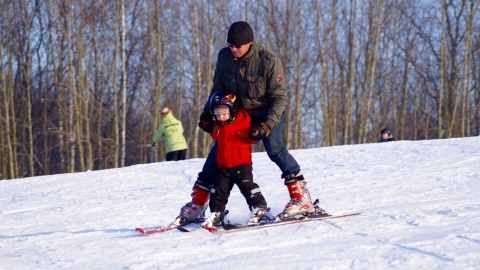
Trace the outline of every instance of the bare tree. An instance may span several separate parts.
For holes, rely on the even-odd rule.
[[[3,108],[0,112],[3,117],[0,118],[2,120],[4,120],[0,122],[3,131],[2,138],[2,143],[1,145],[2,149],[6,149],[6,155],[2,155],[2,179],[8,179],[17,178],[18,176],[15,169],[16,168],[15,164],[16,159],[14,155],[14,150],[13,143],[11,138],[13,134],[10,132],[12,128],[10,124],[13,119],[10,116],[12,108],[11,109],[11,104],[13,104],[13,88],[11,85],[12,79],[7,77],[7,68],[2,65],[0,71],[2,86],[2,92],[1,94],[3,102]],[[0,44],[0,59],[5,59],[3,43],[3,38]],[[11,55],[7,59],[6,63],[11,63]]]
[[[354,135],[353,126],[353,107],[354,81],[355,77],[354,68],[356,63],[355,56],[356,47],[355,46],[355,37],[357,1],[355,0],[350,0],[350,12],[348,28],[348,63],[347,82],[346,86],[347,98],[347,107],[345,117],[344,139],[343,142],[345,144],[349,144],[353,143],[353,133]]]
[[[124,0],[121,0],[120,5],[120,13],[121,35],[120,43],[121,57],[121,87],[122,107],[123,105],[121,120],[121,136],[120,140],[121,142],[120,167],[125,167],[126,143],[126,132],[127,126],[126,128],[127,121],[126,117],[127,109],[127,97],[126,99],[127,93],[126,86],[127,74],[126,70],[125,35],[126,30],[125,21],[125,4]]]
[[[161,121],[160,117],[161,105],[160,101],[163,93],[162,76],[165,63],[165,43],[163,35],[162,18],[163,18],[161,2],[158,0],[153,2],[152,7],[148,9],[150,14],[149,18],[151,26],[150,35],[151,35],[150,42],[155,53],[154,58],[156,60],[153,64],[148,58],[146,60],[151,68],[155,71],[152,82],[153,88],[152,98],[153,100],[153,132],[155,133],[155,129],[159,126]],[[163,156],[163,148],[158,146],[157,153],[160,151],[160,155]]]

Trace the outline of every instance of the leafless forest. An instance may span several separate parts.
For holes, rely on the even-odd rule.
[[[240,1],[209,0],[0,0],[0,179],[13,179],[33,176],[114,168],[151,162],[151,140],[161,119],[160,110],[167,105],[183,123],[189,145],[188,157],[205,157],[211,147],[212,139],[197,127],[197,121],[210,89],[217,53],[225,45],[229,24],[239,20],[246,20],[253,26],[256,40],[274,49],[279,55],[284,65],[289,93],[284,139],[289,149],[322,147],[349,144],[373,143],[378,140],[380,128],[388,127],[397,140],[418,140],[476,136],[480,135],[480,25],[479,2],[472,0],[275,0]],[[164,159],[163,146],[159,144],[154,162]],[[257,145],[254,150],[262,152],[262,145]]]

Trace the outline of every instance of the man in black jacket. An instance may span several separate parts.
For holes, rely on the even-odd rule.
[[[249,112],[253,123],[251,133],[251,138],[258,141],[262,140],[268,155],[271,160],[276,163],[282,173],[282,177],[290,195],[290,200],[285,207],[279,218],[294,216],[300,214],[307,215],[315,211],[311,198],[299,166],[297,162],[284,146],[283,140],[284,113],[287,103],[287,93],[283,66],[277,54],[266,46],[254,40],[253,30],[247,22],[237,21],[230,26],[227,39],[228,46],[220,50],[217,60],[211,93],[222,91],[232,91],[239,99],[238,106],[243,108]],[[205,198],[205,193],[210,191],[217,170],[216,161],[216,144],[212,149],[194,185],[192,195],[193,199],[182,208],[179,216],[176,221],[181,224],[192,222],[201,218],[207,204],[208,198]],[[209,102],[206,102],[198,126],[207,132],[211,132],[213,124],[212,116],[209,109]],[[197,193],[203,198],[199,203],[196,199]]]

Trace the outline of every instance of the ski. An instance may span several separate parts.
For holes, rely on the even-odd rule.
[[[143,228],[139,227],[135,229],[138,232],[146,236],[171,230],[176,228],[182,224],[182,218],[183,217],[179,216],[175,219],[174,223],[173,221],[170,225],[147,230]]]
[[[170,225],[157,228],[147,230],[143,228],[139,227],[135,229],[136,231],[141,233],[142,234],[147,236],[150,235],[157,233],[159,233],[171,230],[176,228],[179,226],[171,224],[173,225]]]
[[[325,214],[320,214],[306,217],[294,218],[279,221],[275,222],[271,222],[258,224],[246,225],[241,225],[227,224],[223,226],[223,229],[219,229],[215,231],[211,231],[211,233],[216,234],[225,234],[243,231],[258,229],[273,227],[291,224],[306,222],[321,220],[333,219],[338,218],[358,215],[363,212],[353,212],[349,213],[335,215]]]
[[[183,226],[178,226],[177,229],[182,232],[192,232],[196,231],[203,230],[214,233],[220,230],[223,230],[223,227],[201,227],[201,225],[199,226],[193,226],[190,224]],[[242,226],[242,224],[241,224],[237,224],[235,225]],[[232,223],[231,225],[233,225]],[[229,224],[230,226],[230,223]]]
[[[199,230],[203,230],[211,232],[214,232],[218,230],[222,230],[222,227],[202,227],[201,224],[195,223],[190,223],[182,226],[178,226],[177,228],[179,231],[186,232],[191,232]],[[243,224],[235,224],[240,226]],[[230,224],[229,222],[228,224]]]
[[[180,226],[176,228],[183,232],[191,232],[199,230],[203,230],[211,232],[215,232],[219,230],[217,227],[198,227],[184,226]]]
[[[209,228],[205,228],[201,227],[201,223],[206,219],[203,219],[198,222],[193,223],[189,223],[185,225],[178,226],[177,229],[183,232],[192,232],[201,229],[212,232],[217,230],[219,229],[215,227]],[[229,212],[229,210],[225,210],[224,212],[224,216],[225,220]]]
[[[186,232],[191,232],[200,229],[202,229],[201,224],[195,223],[190,223],[182,226],[178,226],[177,228],[179,231]]]

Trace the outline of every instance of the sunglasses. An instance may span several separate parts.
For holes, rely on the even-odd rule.
[[[233,48],[239,49],[244,45],[235,45],[227,43],[228,45],[228,47]]]

